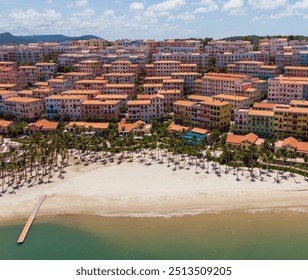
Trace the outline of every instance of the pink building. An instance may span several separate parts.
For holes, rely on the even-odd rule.
[[[128,115],[130,119],[135,120],[142,120],[146,122],[148,122],[152,119],[159,119],[163,116],[164,110],[164,97],[161,95],[153,95],[150,99],[138,100],[134,100],[128,101],[127,105],[128,107]]]
[[[3,113],[6,114],[15,116],[18,120],[22,119],[33,120],[39,117],[42,112],[44,109],[44,101],[40,99],[23,97],[10,97],[3,100]]]
[[[95,80],[84,80],[76,81],[75,84],[75,89],[78,90],[97,90],[101,92],[102,94],[104,91],[104,89],[106,85],[108,82],[107,80],[93,79]]]
[[[117,100],[108,100],[104,101],[100,100],[86,100],[82,102],[81,107],[81,116],[82,118],[91,117],[96,119],[100,119],[109,120],[114,117],[118,117],[120,113],[121,103],[121,101]]]
[[[135,83],[136,79],[137,79],[137,75],[134,73],[109,73],[103,75],[104,79],[105,79],[111,84],[131,84]]]
[[[136,88],[135,84],[107,84],[105,87],[105,89],[104,93],[107,94],[121,94],[128,95],[132,98],[136,96]]]

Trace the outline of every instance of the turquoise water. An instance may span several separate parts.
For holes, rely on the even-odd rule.
[[[0,227],[0,259],[57,259],[61,260],[72,259],[209,259],[308,259],[308,215],[303,213],[286,213],[261,213],[257,214],[241,213],[208,214],[176,218],[105,218],[93,216],[63,216],[43,218],[38,217],[31,229],[24,244],[18,246],[16,242],[24,224],[8,225]]]

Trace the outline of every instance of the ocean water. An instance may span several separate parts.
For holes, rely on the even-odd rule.
[[[260,212],[252,213],[242,212],[211,214],[166,218],[110,218],[95,216],[71,215],[43,217],[38,216],[29,232],[24,244],[18,246],[16,242],[26,221],[16,221],[0,225],[0,259],[4,260],[21,259],[75,260],[82,259],[119,259],[124,260],[133,259],[142,260],[189,259],[213,259],[242,260],[260,259],[264,260],[273,259],[301,259],[308,260],[308,214],[304,212],[281,211],[283,212]]]

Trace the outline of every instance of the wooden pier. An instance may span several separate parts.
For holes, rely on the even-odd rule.
[[[21,233],[17,242],[18,244],[22,244],[24,241],[31,226],[41,206],[45,199],[46,199],[47,195],[43,195],[39,200],[33,211],[27,221]]]

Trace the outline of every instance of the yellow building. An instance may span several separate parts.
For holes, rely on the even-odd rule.
[[[230,124],[231,116],[231,104],[232,103],[208,99],[210,100],[198,101],[190,101],[182,100],[178,101],[173,104],[174,108],[175,121],[181,124],[192,126],[196,126],[202,128],[211,129],[216,128],[222,130],[228,128]]]
[[[278,136],[282,136],[284,134],[290,134],[294,135],[298,134],[305,138],[308,138],[308,108],[293,107],[289,105],[277,105],[274,109],[274,131]]]

